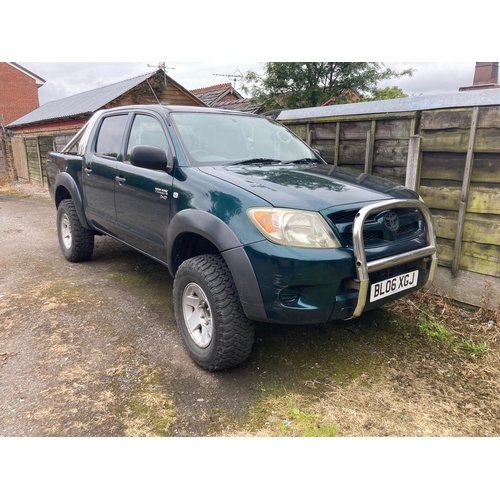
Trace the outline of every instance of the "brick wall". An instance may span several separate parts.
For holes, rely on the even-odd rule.
[[[5,124],[6,125],[34,110],[39,107],[38,91],[35,79],[26,74],[5,62],[0,62],[0,113],[2,113]]]

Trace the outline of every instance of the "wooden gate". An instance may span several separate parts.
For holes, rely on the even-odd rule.
[[[40,137],[28,138],[25,139],[26,147],[26,152],[29,175],[29,179],[31,182],[38,183],[42,185],[46,185],[46,174],[45,170],[46,158],[48,151],[52,151],[54,149],[52,136],[38,136]]]
[[[29,177],[28,167],[25,146],[23,137],[14,137],[11,139],[11,143],[13,154],[14,166],[17,173],[18,179],[27,181],[30,180]]]

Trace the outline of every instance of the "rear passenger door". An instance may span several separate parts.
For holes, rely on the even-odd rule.
[[[98,132],[85,157],[85,162],[83,166],[82,181],[84,193],[84,202],[86,216],[93,226],[109,234],[115,235],[116,215],[114,197],[116,170],[117,164],[122,159],[123,141],[124,135],[129,117],[128,112],[119,114],[106,115],[98,125]]]
[[[165,150],[169,164],[173,162],[172,149],[167,134],[160,120],[152,114],[140,113],[134,115],[126,146],[125,160],[117,163],[115,190],[116,223],[118,236],[125,242],[150,255],[166,262],[166,237],[170,215],[170,202],[173,177],[165,171],[148,169],[131,165],[129,160],[132,149],[137,145],[147,145],[159,147]]]

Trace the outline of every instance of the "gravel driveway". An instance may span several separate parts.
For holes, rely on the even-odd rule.
[[[0,280],[0,315],[2,326],[0,337],[0,435],[5,436],[55,436],[206,435],[222,413],[234,417],[243,414],[256,392],[254,387],[260,375],[255,357],[240,367],[224,373],[208,373],[194,364],[184,350],[175,323],[172,305],[172,280],[166,268],[107,237],[97,238],[94,256],[89,263],[73,264],[66,261],[59,250],[55,222],[56,211],[50,200],[0,193],[0,257],[2,272]]]

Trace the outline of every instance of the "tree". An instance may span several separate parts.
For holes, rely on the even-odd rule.
[[[402,89],[396,86],[388,87],[377,89],[373,92],[373,96],[368,100],[372,101],[379,100],[383,100],[401,98],[408,97],[408,95],[404,93]]]
[[[263,63],[264,74],[260,75],[251,71],[246,73],[242,90],[251,95],[254,100],[265,105],[268,109],[285,108],[289,109],[320,106],[334,97],[336,103],[345,102],[344,92],[354,91],[359,95],[361,100],[369,100],[377,88],[377,83],[382,80],[414,74],[412,69],[408,69],[398,72],[385,67],[383,63],[368,62],[276,62],[274,63]]]

